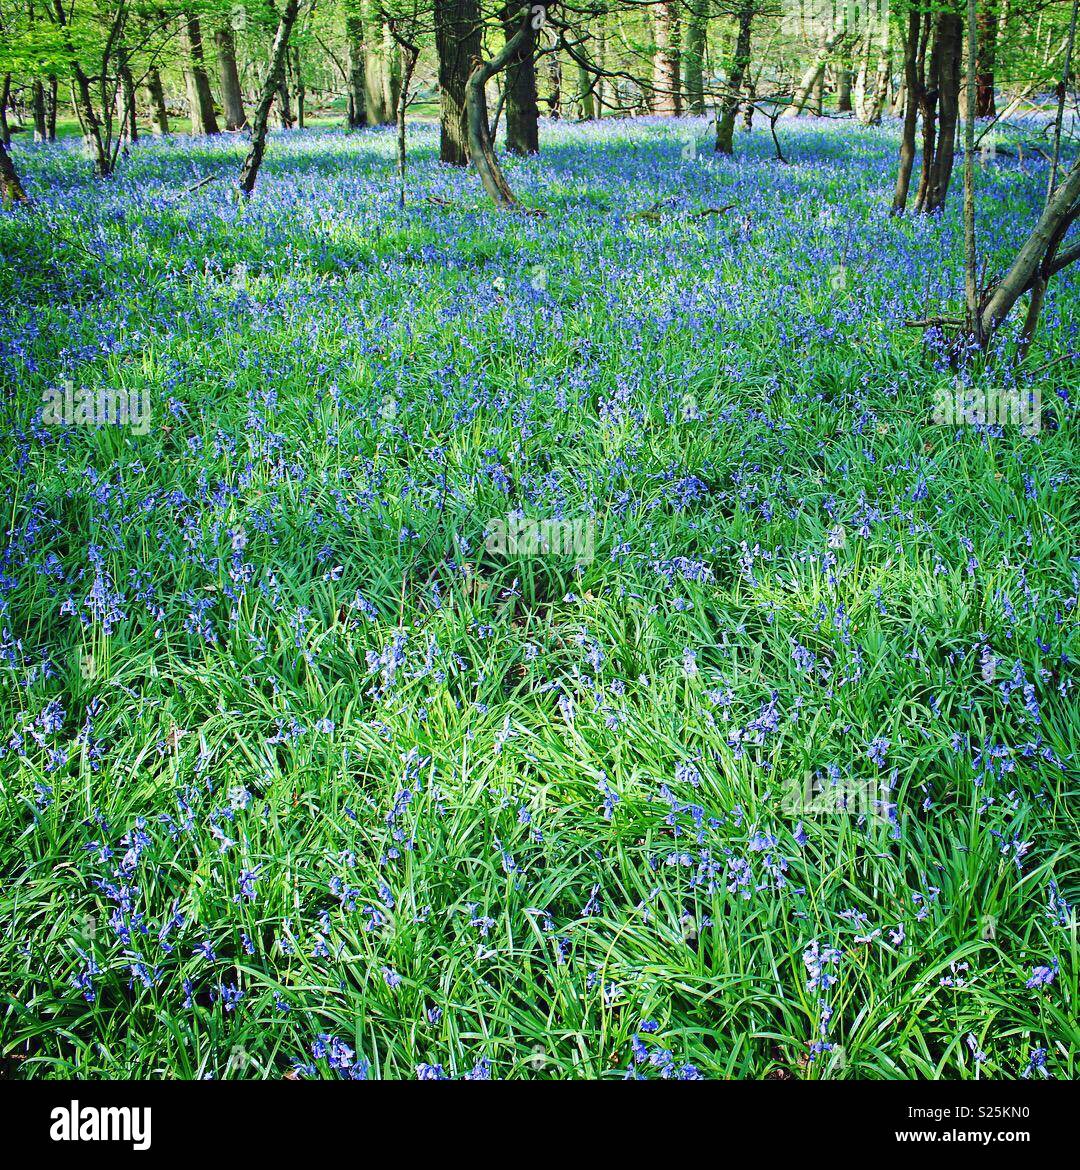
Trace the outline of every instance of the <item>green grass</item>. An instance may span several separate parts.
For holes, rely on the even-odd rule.
[[[885,216],[896,144],[891,129],[784,127],[791,167],[773,164],[768,133],[740,139],[740,160],[684,159],[681,126],[649,121],[546,129],[542,157],[507,164],[511,184],[544,218],[500,215],[484,205],[474,176],[438,166],[433,131],[414,132],[409,209],[396,209],[390,133],[275,136],[254,202],[241,209],[228,191],[241,143],[144,144],[109,185],[95,184],[73,150],[18,153],[39,210],[0,219],[5,448],[0,799],[0,1053],[7,1077],[237,1077],[333,1074],[316,1038],[334,1035],[383,1077],[411,1077],[425,1064],[459,1077],[486,1059],[494,1077],[621,1077],[647,1043],[639,1074],[753,1078],[1017,1077],[1041,1049],[1051,1076],[1077,1075],[1077,499],[1074,407],[1056,392],[1076,382],[1076,284],[1058,280],[1026,378],[1058,425],[1037,435],[932,425],[933,397],[954,375],[902,320],[959,295],[959,202],[934,222]],[[146,388],[154,408],[150,430],[42,426],[41,394],[71,378],[76,386]],[[1038,207],[1043,170],[981,167],[984,246],[999,265]],[[594,558],[489,550],[484,526],[513,510],[594,523]],[[805,776],[829,769],[896,808],[895,821],[800,801]],[[809,988],[814,945],[835,950],[834,986]],[[1018,664],[1039,711],[1005,692]],[[1005,364],[968,375],[988,388],[1009,377]],[[1058,964],[1049,986],[1027,988],[1034,967]],[[826,1002],[828,1048],[815,1053]],[[221,985],[244,992],[231,1011]],[[74,982],[90,972],[93,1003]],[[124,616],[103,620],[103,596]]]

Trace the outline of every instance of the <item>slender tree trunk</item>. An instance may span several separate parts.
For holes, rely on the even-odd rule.
[[[653,89],[651,105],[652,112],[659,115],[677,115],[681,113],[678,0],[661,0],[652,5],[653,29],[655,48],[653,59]]]
[[[880,122],[884,105],[888,95],[891,66],[891,23],[887,9],[879,16],[877,46],[877,58],[875,75],[865,99],[862,119],[865,125],[876,125]]]
[[[121,136],[127,143],[132,144],[138,141],[138,128],[135,81],[128,60],[128,51],[122,48],[119,52],[122,63],[119,70],[121,84],[119,88]]]
[[[362,19],[358,7],[347,14],[346,29],[348,44],[348,80],[347,123],[348,129],[356,129],[368,125],[366,94],[364,39]]]
[[[822,68],[818,73],[814,85],[810,105],[811,112],[816,116],[820,117],[823,113],[824,97],[824,86],[826,69]]]
[[[267,126],[271,107],[284,75],[289,39],[297,17],[299,0],[287,0],[280,19],[272,49],[270,64],[254,114],[250,147],[240,172],[239,187],[244,195],[249,196],[254,189],[259,169],[265,153]]]
[[[977,254],[975,203],[975,113],[977,102],[977,30],[977,0],[967,0],[966,114],[964,131],[963,196],[965,296],[967,311],[968,329],[972,331],[976,341],[981,344],[981,321],[978,315]]]
[[[40,78],[33,78],[31,103],[34,125],[34,142],[44,142],[48,137],[47,125],[45,87]]]
[[[537,87],[536,82],[535,57],[537,33],[530,22],[507,66],[505,82],[506,88],[506,150],[517,155],[529,155],[539,152]],[[519,30],[521,23],[518,12],[511,3],[503,8],[501,15],[506,43],[510,42]]]
[[[845,62],[841,67],[838,76],[837,109],[839,113],[847,113],[852,112],[852,70],[849,63]]]
[[[466,91],[471,71],[471,62],[481,55],[481,24],[477,0],[434,0],[435,30],[440,96],[440,157],[442,162],[462,166],[469,162],[469,143],[466,125]]]
[[[943,206],[947,196],[954,164],[957,126],[958,122],[961,69],[960,65],[963,42],[963,22],[960,16],[951,12],[941,12],[938,16],[938,36],[941,46],[938,64],[938,135],[924,210],[929,214]]]
[[[363,31],[365,72],[365,106],[368,122],[372,125],[384,125],[396,115],[393,107],[388,108],[386,100],[388,89],[386,78],[387,63],[384,54],[382,27],[374,0],[364,0],[363,11]]]
[[[6,74],[0,90],[0,144],[9,148],[11,140],[10,129],[7,116],[7,109],[10,98],[11,84],[11,74]]]
[[[704,79],[703,81],[704,59],[708,25],[707,0],[689,0],[690,8],[685,49],[683,56],[684,85],[689,113],[698,116],[705,114]]]
[[[756,84],[753,77],[747,77],[744,88],[745,96],[741,106],[743,127],[744,131],[749,132],[753,130],[753,119],[755,111],[756,91]]]
[[[247,124],[237,62],[234,34],[232,28],[227,25],[223,25],[215,30],[214,37],[217,50],[223,113],[227,130],[234,131],[241,129]]]
[[[57,134],[58,89],[59,85],[56,75],[50,75],[48,88],[46,94],[46,137],[48,142],[55,142]]]
[[[282,130],[290,130],[294,124],[291,103],[288,81],[289,65],[287,53],[278,81],[276,113],[277,113],[278,128]]]
[[[530,12],[525,8],[523,18],[519,12],[517,31],[508,38],[501,52],[492,59],[484,61],[478,54],[472,61],[466,96],[468,141],[471,159],[477,170],[484,188],[498,207],[514,207],[516,200],[499,166],[490,135],[484,90],[487,81],[506,68],[530,33]]]
[[[937,113],[940,43],[935,33],[927,62],[926,57],[933,17],[929,10],[924,16],[919,66],[919,80],[920,112],[922,119],[922,154],[920,176],[915,208],[917,212],[924,212],[930,186],[937,139]]]
[[[918,58],[921,15],[913,3],[908,12],[907,34],[904,43],[904,69],[906,100],[899,158],[899,166],[892,207],[892,214],[902,214],[906,208],[907,201],[916,150],[916,136],[919,106]]]
[[[562,63],[558,52],[552,52],[548,59],[548,110],[550,118],[557,119],[562,116]]]
[[[399,205],[403,210],[406,205],[406,188],[405,184],[406,166],[406,111],[411,81],[420,50],[413,44],[403,43],[401,47],[403,63],[401,87],[398,94],[397,111],[397,140],[399,191]]]
[[[588,69],[580,61],[577,66],[578,82],[578,98],[581,109],[581,116],[583,120],[592,121],[596,115],[596,109],[592,85],[592,79]]]
[[[811,95],[817,88],[830,58],[847,36],[846,23],[827,34],[814,60],[804,73],[793,95],[791,103],[783,112],[783,118],[793,118],[799,116]],[[846,22],[846,10],[843,17]]]
[[[996,0],[983,0],[982,10],[978,16],[976,80],[977,78],[976,112],[977,117],[991,117],[996,113],[995,92],[995,80],[997,29],[998,21],[996,7]]]
[[[292,68],[293,90],[297,127],[302,130],[305,128],[306,116],[306,89],[302,69],[302,62],[299,48],[294,46],[292,52]],[[395,94],[394,107],[395,112],[397,104]]]
[[[4,143],[0,143],[0,199],[5,207],[17,204],[27,205],[30,201],[22,185],[13,162]]]
[[[994,286],[981,311],[982,341],[987,344],[1021,296],[1045,285],[1052,275],[1080,258],[1080,244],[1075,244],[1059,256],[1057,249],[1069,228],[1080,215],[1080,159],[1078,159],[1048,201],[1035,228],[1018,252],[1006,276]]]
[[[401,85],[401,72],[399,56],[388,25],[384,23],[382,27],[383,35],[383,49],[382,58],[385,66],[382,73],[383,87],[383,101],[386,112],[387,124],[395,122]]]
[[[599,19],[599,25],[597,39],[597,62],[601,70],[606,70],[606,15],[602,14]],[[606,81],[602,74],[596,78],[596,86],[597,116],[603,119],[606,97]]]
[[[166,135],[169,131],[168,115],[160,72],[156,66],[152,66],[147,70],[146,81],[146,87],[151,109],[151,122],[153,133],[157,135]]]
[[[1058,87],[1058,101],[1055,119],[1050,176],[1048,180],[1047,199],[1052,195],[1056,185],[1060,159],[1060,148],[1064,111],[1071,73],[1074,47],[1077,28],[1078,10],[1077,0],[1073,0],[1069,29],[1066,44],[1062,79]]]
[[[717,118],[715,148],[716,152],[729,155],[733,153],[733,132],[744,82],[750,64],[752,25],[757,9],[757,0],[743,0],[737,14],[737,32],[734,50]]]
[[[214,108],[213,97],[206,68],[199,17],[189,12],[186,16],[186,24],[189,60],[188,67],[188,88],[192,133],[198,135],[211,135],[219,133],[219,129]]]

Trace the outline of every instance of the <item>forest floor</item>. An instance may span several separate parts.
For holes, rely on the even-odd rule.
[[[37,209],[0,216],[0,356],[3,506],[8,528],[0,585],[0,1053],[6,1077],[956,1077],[1077,1076],[1078,697],[1077,277],[1054,281],[1039,343],[1017,381],[1041,405],[1043,429],[934,423],[954,394],[1007,392],[1017,380],[1008,361],[960,377],[908,319],[957,308],[962,287],[959,173],[944,216],[889,218],[897,129],[810,122],[779,128],[788,165],[774,161],[767,127],[738,137],[736,160],[714,158],[703,123],[642,121],[543,127],[543,154],[505,165],[518,198],[546,216],[496,213],[472,174],[438,165],[435,129],[412,132],[407,209],[398,209],[391,131],[274,135],[253,201],[234,196],[241,142],[178,139],[140,144],[108,183],[95,183],[74,144],[15,149]],[[999,270],[1040,209],[1047,164],[1027,153],[979,160],[981,247]]]

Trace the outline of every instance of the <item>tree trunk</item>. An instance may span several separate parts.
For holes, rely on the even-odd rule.
[[[923,211],[931,213],[944,206],[954,165],[957,126],[958,122],[963,36],[963,24],[960,16],[950,12],[940,12],[937,19],[937,40],[940,44],[937,78],[938,98],[938,132]]]
[[[847,37],[845,11],[844,16],[845,23],[828,34],[821,46],[814,60],[804,73],[793,95],[791,103],[784,111],[782,117],[791,118],[799,116],[811,95],[817,88],[830,58],[838,47]]]
[[[1074,244],[1059,256],[1058,248],[1068,230],[1080,215],[1080,159],[1078,159],[1046,204],[1036,227],[1020,249],[1006,276],[993,287],[981,308],[980,325],[982,345],[987,346],[1021,296],[1028,292],[1032,293],[1032,303],[1024,329],[1024,345],[1029,344],[1034,332],[1046,287],[1051,276],[1080,259],[1080,244]]]
[[[200,22],[197,16],[189,13],[186,17],[186,25],[189,57],[187,78],[191,125],[191,132],[196,135],[213,135],[219,132],[209,80],[206,70]]]
[[[26,194],[5,144],[0,143],[0,199],[5,207],[17,204],[28,205],[30,201]]]
[[[47,141],[52,142],[56,141],[58,101],[58,78],[54,75],[50,75],[48,89],[46,95],[46,133]]]
[[[278,128],[282,130],[290,130],[293,125],[293,120],[288,80],[289,65],[287,52],[279,77],[277,89],[277,103],[276,107]]]
[[[119,69],[120,79],[119,97],[120,103],[121,136],[128,144],[135,143],[138,139],[138,129],[135,81],[127,57],[127,50],[121,48],[120,55],[122,62]]]
[[[365,61],[362,18],[358,10],[348,12],[346,20],[346,29],[348,44],[348,72],[347,125],[349,129],[356,129],[368,125],[366,97]]]
[[[250,196],[254,188],[265,150],[267,127],[271,107],[284,75],[289,39],[297,17],[299,0],[286,0],[285,8],[280,18],[272,50],[270,64],[253,118],[251,143],[240,173],[239,187],[244,196]]]
[[[752,131],[756,97],[756,85],[753,77],[747,77],[744,88],[746,97],[741,104],[743,128],[746,132]]]
[[[9,147],[11,139],[10,129],[7,117],[7,109],[10,98],[11,82],[11,74],[6,74],[0,91],[0,146]]]
[[[549,57],[548,64],[548,108],[549,116],[554,119],[560,118],[562,114],[562,64],[558,52],[552,52]]]
[[[223,25],[216,30],[214,36],[217,49],[223,113],[227,130],[234,131],[242,129],[247,123],[237,62],[234,33],[230,27]]]
[[[294,46],[292,50],[292,69],[293,91],[297,127],[302,130],[305,128],[306,114],[306,88],[303,76],[301,56],[299,48]],[[397,103],[395,96],[394,106],[395,112]]]
[[[471,70],[470,62],[481,55],[481,24],[477,0],[434,0],[435,30],[440,96],[440,158],[442,162],[465,167],[469,160],[469,139],[465,123],[466,109],[466,92]]]
[[[883,107],[888,95],[891,66],[891,47],[890,42],[891,24],[887,10],[879,17],[878,32],[876,73],[865,97],[861,118],[864,125],[876,125],[880,123]]]
[[[681,110],[679,35],[679,22],[677,0],[661,0],[652,5],[653,28],[655,48],[653,58],[653,88],[651,106],[652,112],[659,115],[679,115]]]
[[[983,0],[983,8],[978,18],[976,81],[977,85],[976,102],[976,117],[992,117],[996,113],[995,92],[995,77],[997,30],[997,17],[995,0]]]
[[[388,88],[386,78],[387,63],[385,59],[382,27],[374,0],[364,0],[363,11],[363,24],[365,95],[365,106],[368,123],[372,125],[384,125],[394,117],[396,111],[387,105]]]
[[[891,211],[894,215],[903,213],[906,206],[916,149],[916,136],[919,107],[919,93],[918,62],[921,15],[913,3],[909,9],[907,31],[904,43],[904,70],[906,97],[897,179]]]
[[[153,133],[157,135],[166,135],[169,131],[168,115],[160,72],[155,65],[148,69],[146,77],[146,85],[151,111],[151,122]]]
[[[839,70],[837,97],[837,110],[841,113],[847,113],[852,112],[852,69],[846,61]]]
[[[518,15],[517,30],[506,42],[501,52],[493,59],[485,61],[478,55],[472,59],[466,94],[467,126],[470,155],[485,189],[498,207],[514,207],[516,200],[506,181],[496,158],[490,135],[484,90],[488,80],[504,69],[516,55],[520,47],[530,35],[531,9],[523,9],[524,15]]]
[[[715,147],[716,152],[729,155],[733,153],[733,132],[742,89],[750,63],[752,24],[756,12],[757,0],[743,0],[737,15],[737,37],[717,120]]]
[[[389,125],[395,122],[399,96],[401,89],[401,72],[399,56],[388,25],[384,23],[382,27],[383,37],[383,53],[382,57],[384,66],[382,73],[383,87],[383,101],[386,112],[386,121]]]
[[[34,125],[34,142],[46,141],[48,135],[47,126],[45,90],[43,82],[38,78],[34,78],[32,84],[32,93],[31,102]]]
[[[819,117],[823,115],[824,95],[824,86],[826,69],[822,68],[819,72],[815,80],[810,106],[812,114]]]
[[[579,62],[577,67],[578,81],[578,99],[580,106],[582,120],[592,121],[596,115],[596,108],[592,86],[592,79],[589,71],[583,63]]]
[[[684,85],[689,114],[699,116],[705,114],[704,79],[703,81],[704,57],[708,27],[707,0],[689,0],[690,9],[685,50],[683,54]]]
[[[397,136],[399,195],[399,205],[403,210],[406,205],[406,189],[405,185],[406,165],[406,108],[409,96],[409,88],[420,50],[414,43],[402,42],[401,49],[403,60],[402,80],[397,103]]]
[[[506,150],[515,155],[531,155],[539,151],[537,90],[535,64],[537,33],[530,21],[517,49],[508,61],[506,76]],[[521,23],[512,5],[507,5],[502,11],[501,15],[506,43],[510,42],[518,31]]]

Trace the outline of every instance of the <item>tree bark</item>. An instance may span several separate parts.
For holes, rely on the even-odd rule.
[[[419,48],[413,43],[400,41],[403,61],[402,79],[397,101],[397,137],[399,196],[399,205],[403,210],[406,205],[406,189],[405,185],[406,165],[406,109],[409,97],[409,89],[414,71],[419,55]]]
[[[888,93],[891,70],[891,23],[887,7],[885,11],[879,15],[877,31],[877,58],[874,78],[868,87],[860,117],[864,125],[876,125],[880,123],[882,112]]]
[[[120,82],[119,95],[121,104],[120,108],[121,136],[128,144],[138,141],[138,129],[135,82],[128,60],[127,49],[121,49],[119,53],[122,62],[119,68]]]
[[[976,79],[977,84],[976,105],[976,117],[992,117],[996,112],[995,91],[996,48],[998,23],[995,0],[983,0],[983,7],[978,16]]]
[[[733,55],[729,69],[716,126],[715,152],[729,155],[733,153],[733,132],[744,82],[750,61],[752,30],[752,23],[757,11],[757,0],[743,0],[737,15],[737,34]]]
[[[352,130],[368,125],[366,97],[366,75],[363,26],[362,19],[358,8],[348,12],[346,19],[346,30],[348,46],[348,84],[347,107],[347,127]]]
[[[554,119],[559,119],[562,115],[562,63],[558,52],[552,52],[548,59],[548,95],[547,99],[549,116]]]
[[[304,80],[302,68],[302,61],[299,47],[293,45],[292,52],[292,66],[293,94],[297,128],[304,130],[306,122],[306,86]]]
[[[46,137],[48,142],[56,142],[58,99],[58,78],[54,75],[50,75],[48,89],[46,95]]]
[[[1057,272],[1080,258],[1080,243],[1057,255],[1057,249],[1067,230],[1080,214],[1080,159],[1077,159],[1068,173],[1047,202],[1036,226],[1017,254],[1007,274],[992,289],[981,311],[980,325],[984,344],[988,343],[1022,295],[1043,285]]]
[[[530,8],[526,6],[518,10],[517,31],[506,42],[501,52],[487,62],[477,55],[471,61],[466,96],[468,142],[472,161],[478,172],[485,189],[498,207],[514,207],[517,202],[499,166],[491,140],[484,92],[487,81],[504,69],[514,57],[530,31]]]
[[[213,135],[219,132],[214,106],[213,97],[206,68],[200,22],[198,16],[189,12],[186,16],[186,26],[189,56],[187,78],[192,133],[196,135]]]
[[[0,146],[9,147],[11,139],[10,129],[7,117],[7,109],[10,98],[11,84],[11,75],[6,73],[3,83],[0,87]]]
[[[704,68],[704,56],[708,27],[707,0],[689,0],[690,7],[685,50],[683,54],[684,89],[689,113],[698,116],[705,114],[705,104],[703,72]]]
[[[846,61],[840,68],[838,78],[837,103],[837,110],[841,113],[852,113],[852,69]]]
[[[913,3],[908,12],[907,31],[904,43],[904,71],[906,98],[897,179],[891,211],[895,215],[903,213],[906,207],[916,149],[916,136],[919,107],[919,93],[918,62],[921,15]]]
[[[509,59],[506,72],[506,150],[514,155],[529,155],[539,152],[537,85],[536,81],[535,58],[537,31],[530,22],[516,50]],[[506,42],[510,42],[520,29],[521,20],[513,5],[508,5],[502,10],[501,17]]]
[[[470,62],[481,55],[481,24],[477,0],[434,0],[435,30],[440,96],[440,158],[442,162],[465,167],[469,160],[469,138],[466,126],[466,94],[470,71]]]
[[[230,27],[224,25],[215,30],[214,37],[217,49],[223,113],[227,130],[234,131],[242,129],[247,123],[237,62],[234,33]]]
[[[32,90],[31,103],[34,126],[34,142],[46,141],[48,135],[47,124],[45,90],[44,85],[40,78],[34,78],[32,82]]]
[[[28,205],[30,201],[22,185],[13,162],[4,143],[0,143],[0,198],[5,206],[10,206],[16,204]]]
[[[244,196],[250,196],[254,188],[265,150],[267,127],[271,107],[284,75],[289,39],[298,14],[299,0],[287,0],[281,16],[273,45],[269,69],[263,85],[252,123],[252,135],[249,150],[240,172],[239,187]]]
[[[823,76],[827,64],[831,56],[847,37],[846,18],[846,10],[843,17],[844,23],[830,32],[823,42],[814,60],[802,76],[789,105],[783,112],[782,117],[787,118],[798,117]]]
[[[679,22],[677,0],[662,0],[652,5],[653,28],[655,49],[653,57],[653,88],[651,104],[652,112],[659,115],[678,116],[681,111],[679,36]]]
[[[168,115],[160,72],[156,66],[152,66],[147,70],[146,81],[146,87],[151,109],[151,125],[154,135],[166,135],[169,131]]]
[[[937,19],[936,50],[939,45],[937,76],[938,100],[938,126],[936,148],[934,152],[923,210],[931,214],[943,206],[947,196],[954,164],[961,75],[960,61],[963,44],[962,19],[957,13],[939,12]]]

